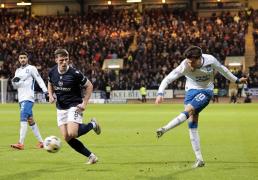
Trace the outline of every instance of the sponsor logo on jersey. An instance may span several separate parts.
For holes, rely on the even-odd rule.
[[[67,88],[63,87],[54,86],[54,90],[66,91],[67,92],[71,91],[71,88]]]

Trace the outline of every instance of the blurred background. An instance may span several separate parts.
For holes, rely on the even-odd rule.
[[[0,0],[0,57],[1,99],[2,103],[17,101],[17,93],[11,85],[10,81],[14,76],[15,71],[18,66],[18,52],[23,51],[29,52],[29,64],[35,65],[46,83],[49,69],[55,65],[53,52],[58,48],[66,48],[70,54],[71,64],[82,71],[94,85],[94,92],[91,98],[92,103],[114,103],[143,102],[140,89],[144,87],[146,91],[147,102],[151,102],[156,96],[157,90],[162,79],[183,60],[183,52],[191,44],[202,47],[204,53],[212,54],[223,64],[229,68],[237,77],[248,76],[248,85],[236,85],[227,81],[222,75],[215,74],[215,91],[221,102],[257,102],[258,96],[258,0],[114,0],[110,1],[96,0],[34,0],[28,1]],[[184,89],[185,79],[181,78],[169,85],[165,97],[169,99],[173,98],[180,100],[184,97]],[[37,101],[45,102],[40,90],[36,84],[37,96]]]

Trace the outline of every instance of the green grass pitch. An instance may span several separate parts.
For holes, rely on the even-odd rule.
[[[89,105],[84,114],[84,122],[89,121],[90,117],[97,117],[102,127],[102,133],[99,137],[92,132],[79,138],[99,157],[99,163],[91,166],[84,164],[87,159],[74,151],[62,140],[62,148],[58,153],[52,154],[35,148],[37,141],[29,128],[27,133],[24,152],[11,149],[9,145],[18,141],[19,127],[19,113],[18,104],[0,105],[0,180],[40,179],[45,180],[60,179],[69,180],[92,179],[97,180],[116,179],[120,180],[129,179],[153,179],[186,180],[196,179],[213,180],[247,180],[258,179],[258,104],[211,104],[200,114],[199,131],[203,156],[206,163],[205,168],[192,169],[191,167],[195,159],[189,139],[187,122],[169,132],[158,140],[155,135],[155,130],[166,123],[182,111],[183,106],[179,104],[167,104],[156,106],[151,104],[105,105]],[[34,108],[34,116],[40,128],[43,137],[54,135],[61,137],[56,124],[56,113],[54,105],[47,104],[43,105],[36,104]]]

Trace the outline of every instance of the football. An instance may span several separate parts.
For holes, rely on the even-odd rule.
[[[54,153],[58,152],[60,150],[61,146],[61,141],[58,137],[54,136],[48,136],[50,137],[46,137],[44,141],[44,149],[48,151],[46,152]]]

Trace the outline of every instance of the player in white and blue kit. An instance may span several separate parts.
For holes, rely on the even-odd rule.
[[[20,107],[20,135],[19,142],[16,144],[12,144],[11,147],[16,149],[23,150],[24,148],[24,141],[26,136],[27,130],[27,124],[29,124],[34,134],[39,142],[37,145],[38,148],[43,148],[43,141],[36,123],[34,119],[33,118],[33,114],[32,110],[34,103],[34,85],[36,80],[44,93],[47,93],[47,89],[45,84],[38,72],[35,66],[29,65],[28,62],[28,54],[25,52],[23,52],[19,54],[19,62],[21,66],[17,69],[15,73],[15,77],[12,80],[13,87],[18,90],[18,99]]]
[[[195,46],[191,46],[184,52],[185,58],[178,67],[173,70],[169,75],[164,78],[160,85],[155,103],[158,104],[163,101],[164,91],[168,84],[169,84],[180,77],[185,76],[186,78],[186,82],[185,89],[186,93],[184,102],[185,108],[183,112],[179,114],[176,118],[172,119],[168,124],[158,129],[156,133],[159,139],[164,133],[173,128],[179,125],[188,119],[189,130],[191,143],[196,157],[196,162],[193,167],[201,167],[205,166],[201,152],[200,145],[199,135],[197,130],[198,124],[198,118],[199,114],[209,103],[213,95],[213,90],[214,86],[213,82],[215,73],[216,70],[226,78],[232,82],[239,83],[246,83],[247,78],[243,77],[239,79],[235,76],[224,66],[220,64],[216,58],[211,55],[203,54],[201,48]]]

